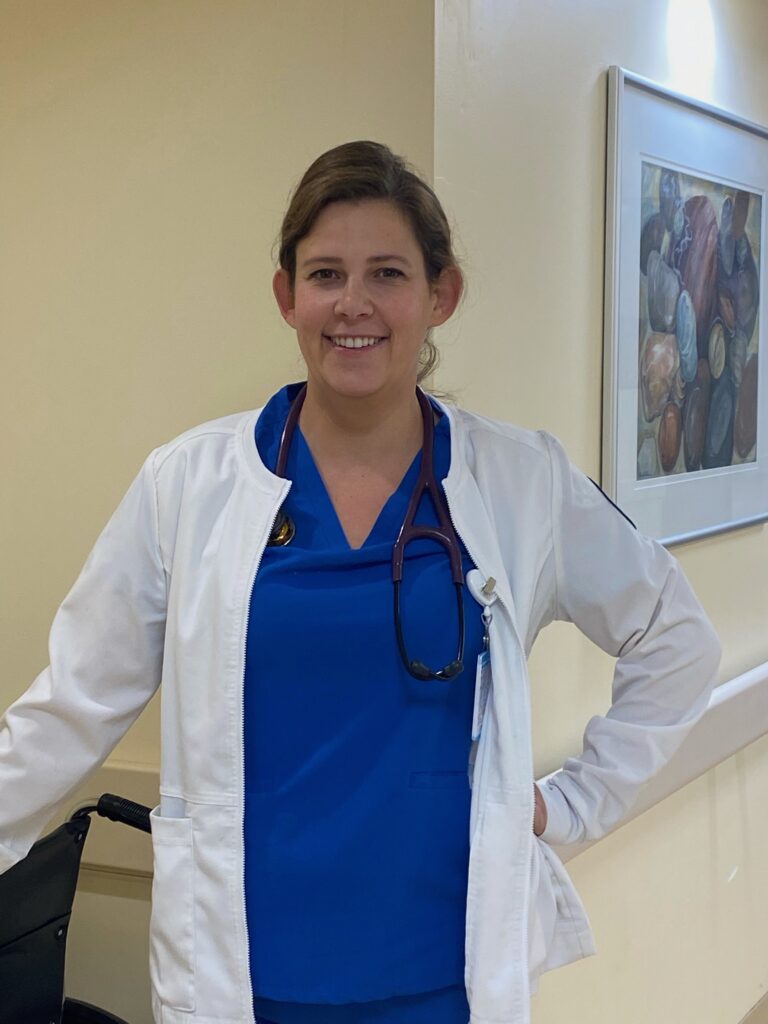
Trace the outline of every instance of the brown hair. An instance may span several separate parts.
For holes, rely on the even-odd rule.
[[[432,188],[416,174],[403,158],[395,154],[385,145],[371,141],[355,141],[340,145],[324,153],[310,165],[293,193],[281,227],[279,251],[279,263],[294,284],[296,269],[296,250],[299,242],[310,233],[321,211],[333,202],[384,199],[393,203],[409,221],[423,255],[427,279],[434,282],[446,267],[459,267],[452,247],[450,227],[444,211]],[[440,356],[428,333],[422,348],[418,377],[420,383],[434,371]]]

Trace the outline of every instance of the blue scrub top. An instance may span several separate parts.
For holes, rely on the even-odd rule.
[[[450,682],[415,680],[403,667],[395,640],[391,552],[419,473],[420,452],[387,503],[360,550],[350,548],[308,446],[297,427],[285,475],[294,482],[284,507],[297,529],[290,546],[266,548],[251,598],[246,654],[245,697],[245,804],[246,902],[255,1011],[260,1017],[282,1024],[466,1024],[468,1013],[463,981],[470,789],[467,776],[476,660],[482,645],[481,610],[465,587],[465,672]],[[408,545],[401,599],[402,619],[408,653],[437,669],[453,660],[458,646],[456,600],[446,550],[434,541],[421,540]],[[275,394],[259,418],[255,436],[263,462],[273,468],[294,385]],[[450,463],[450,431],[444,417],[435,426],[435,479],[444,479]],[[429,497],[422,499],[417,523],[438,522]],[[473,566],[462,545],[464,575]]]

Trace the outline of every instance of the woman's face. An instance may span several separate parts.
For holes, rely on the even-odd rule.
[[[401,397],[415,389],[419,352],[429,328],[445,322],[454,310],[461,292],[461,273],[454,267],[443,272],[437,282],[428,282],[422,253],[410,225],[398,208],[387,200],[366,200],[358,202],[336,202],[323,209],[310,233],[297,245],[295,281],[292,288],[286,271],[277,271],[273,288],[283,317],[296,330],[299,345],[307,367],[310,386],[318,397]]]

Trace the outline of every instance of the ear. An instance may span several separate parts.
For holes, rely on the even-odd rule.
[[[295,328],[295,305],[294,292],[288,272],[283,269],[279,269],[275,274],[272,281],[274,295],[283,318],[291,327]]]
[[[461,297],[463,289],[463,276],[460,269],[456,266],[449,266],[442,270],[437,280],[432,284],[433,306],[433,313],[430,326],[438,326],[446,322],[455,311]]]

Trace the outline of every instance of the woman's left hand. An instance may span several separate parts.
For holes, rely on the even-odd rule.
[[[534,782],[535,809],[533,827],[534,835],[539,836],[545,831],[547,823],[547,808],[540,790]]]

